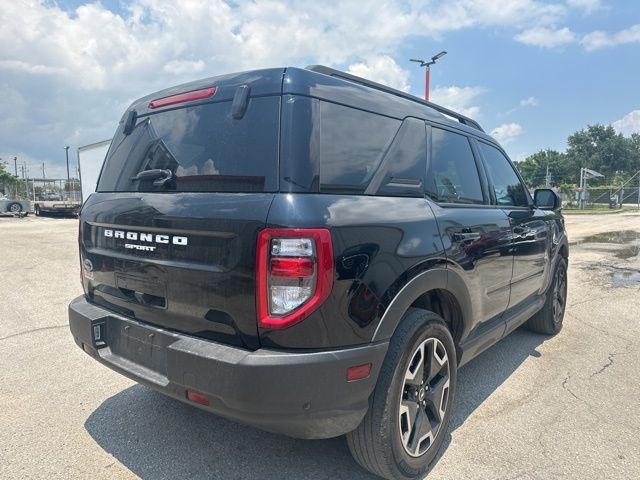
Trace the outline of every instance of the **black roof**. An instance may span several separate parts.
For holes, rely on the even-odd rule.
[[[295,67],[286,67],[262,69],[222,75],[199,80],[161,90],[136,100],[128,109],[136,111],[138,116],[150,113],[148,105],[152,100],[199,89],[216,86],[215,100],[232,100],[239,86],[248,84],[251,96],[274,95],[279,94],[304,95],[350,106],[401,119],[409,116],[413,116],[458,129],[490,141],[495,142],[481,127],[475,120],[441,106],[393,88],[325,66],[315,65],[303,69]],[[191,104],[204,103],[209,99],[201,102],[196,101]]]
[[[308,70],[343,79],[370,87],[379,90],[416,102],[426,105],[435,110],[443,114],[456,119],[463,124],[484,132],[480,125],[474,120],[454,111],[407,93],[357,76],[321,65],[312,65],[305,68]]]

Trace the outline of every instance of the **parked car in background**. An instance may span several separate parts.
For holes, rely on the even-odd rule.
[[[31,209],[31,202],[27,200],[12,199],[4,195],[0,197],[0,213],[10,213],[18,215],[28,215]]]

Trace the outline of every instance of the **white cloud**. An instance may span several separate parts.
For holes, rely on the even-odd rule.
[[[612,125],[616,131],[623,134],[628,136],[634,133],[640,133],[640,109],[630,112],[622,118],[612,123]]]
[[[523,99],[518,104],[522,107],[533,107],[538,106],[539,102],[537,98],[533,96],[530,96],[530,97]]]
[[[476,102],[477,98],[484,90],[482,87],[474,86],[461,87],[455,86],[450,86],[446,87],[438,87],[430,91],[430,100],[435,103],[472,118],[477,118],[480,114],[480,110],[479,106],[472,104]]]
[[[631,27],[612,34],[600,31],[595,31],[588,34],[583,37],[580,43],[587,51],[591,51],[625,44],[636,43],[640,43],[640,24],[636,24]]]
[[[0,70],[4,70],[27,73],[37,75],[47,75],[64,74],[65,70],[64,68],[38,64],[32,64],[19,60],[0,60]]]
[[[508,124],[503,124],[495,128],[491,131],[491,135],[499,142],[503,144],[506,144],[514,140],[523,133],[523,129],[521,125],[517,123],[506,123]]]
[[[538,26],[523,31],[514,37],[519,42],[526,44],[546,48],[553,48],[571,43],[575,41],[575,35],[570,29],[566,28],[557,29],[554,27]]]
[[[590,14],[601,9],[605,8],[601,1],[602,0],[567,0],[567,4],[571,7],[583,10],[586,14]]]
[[[0,10],[0,143],[4,150],[25,153],[38,160],[61,163],[59,149],[67,143],[74,147],[109,137],[127,105],[134,99],[165,87],[213,75],[268,66],[302,65],[320,63],[338,67],[351,66],[352,71],[406,90],[409,78],[393,55],[408,37],[427,42],[441,39],[447,32],[476,27],[514,29],[518,31],[558,24],[566,18],[569,8],[565,4],[534,0],[372,0],[364,10],[361,0],[346,0],[328,5],[316,0],[192,0],[181,3],[178,10],[173,0],[132,0],[115,13],[96,1],[67,12],[54,1],[4,1]],[[441,90],[445,104],[473,117],[480,113],[475,101],[477,87],[449,87]]]
[[[0,163],[5,163],[5,169],[13,175],[15,171],[13,158],[16,157],[17,161],[18,176],[22,177],[22,167],[26,169],[26,175],[31,178],[42,178],[42,164],[45,163],[45,178],[66,178],[66,166],[64,149],[61,147],[56,153],[59,157],[59,163],[52,163],[45,159],[35,158],[26,153],[21,151],[13,152],[0,152]],[[74,152],[70,150],[69,154],[70,176],[77,178],[77,160]]]
[[[529,156],[529,154],[525,152],[519,152],[511,156],[511,157],[514,162],[518,162],[523,161]]]
[[[382,84],[387,85],[405,92],[409,92],[409,74],[408,70],[402,69],[392,57],[386,55],[369,59],[365,62],[356,63],[349,66],[347,72]]]
[[[195,61],[188,61],[172,60],[164,64],[163,71],[176,75],[193,74],[197,73],[203,70],[206,64],[201,60]]]

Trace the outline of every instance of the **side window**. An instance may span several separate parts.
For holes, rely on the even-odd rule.
[[[326,192],[355,193],[363,193],[379,166],[389,145],[401,124],[399,120],[327,102],[321,102],[320,164],[320,190]]]
[[[529,203],[527,194],[523,185],[509,161],[501,151],[494,147],[482,142],[478,142],[479,147],[485,160],[489,176],[493,185],[497,203],[498,205],[513,206],[528,206]]]
[[[466,136],[434,127],[431,136],[431,152],[426,183],[426,193],[437,201],[449,203],[480,204],[484,203],[481,185],[471,146]]]
[[[424,121],[413,117],[408,117],[403,122],[386,153],[376,173],[373,177],[365,193],[377,195],[423,197],[424,179],[426,171],[426,126]]]

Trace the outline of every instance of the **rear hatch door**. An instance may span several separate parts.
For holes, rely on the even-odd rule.
[[[195,336],[254,349],[259,347],[255,305],[255,256],[257,233],[264,227],[277,186],[280,95],[276,93],[249,98],[240,118],[233,114],[232,94],[162,108],[137,111],[129,133],[125,135],[126,114],[115,136],[98,183],[97,193],[90,196],[81,212],[81,257],[85,291],[94,302],[138,320]]]

